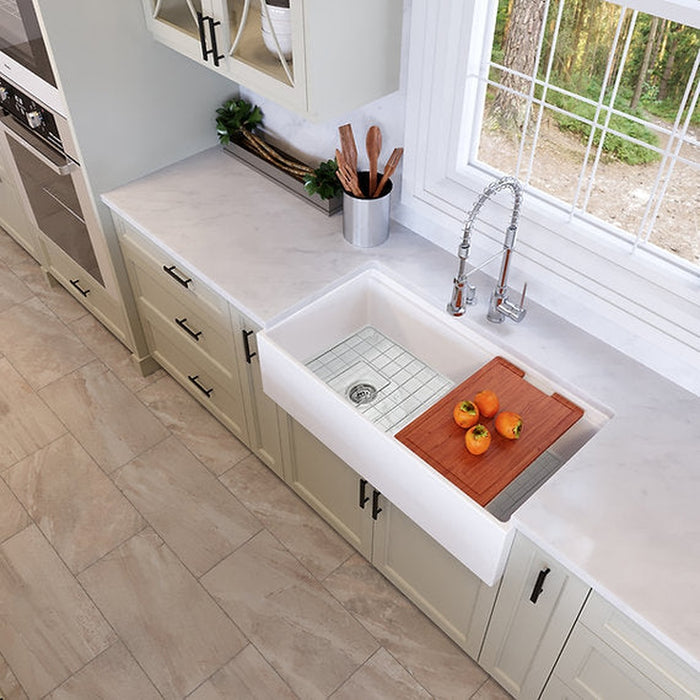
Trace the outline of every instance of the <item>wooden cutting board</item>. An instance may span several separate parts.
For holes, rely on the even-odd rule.
[[[578,406],[559,394],[547,395],[524,379],[525,372],[501,357],[495,357],[426,411],[396,434],[396,438],[482,506],[489,502],[583,415],[584,411]],[[492,432],[492,442],[486,453],[476,456],[468,453],[464,442],[465,430],[456,425],[453,418],[453,407],[462,400],[471,400],[481,389],[491,389],[499,396],[500,410],[514,411],[523,418],[523,426],[520,438],[516,440],[506,439],[496,433],[493,418],[479,420]]]

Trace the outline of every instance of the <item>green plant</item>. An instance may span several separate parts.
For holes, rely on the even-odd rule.
[[[342,188],[336,174],[338,166],[334,158],[321,163],[316,169],[315,169],[305,177],[304,182],[305,189],[309,194],[313,194],[317,193],[322,199],[330,199],[338,195],[342,192]]]
[[[227,144],[237,134],[243,130],[252,132],[262,124],[263,114],[258,105],[254,106],[250,103],[242,99],[231,99],[226,102],[219,108],[216,111],[217,116],[216,121],[217,133],[219,140],[222,144]]]

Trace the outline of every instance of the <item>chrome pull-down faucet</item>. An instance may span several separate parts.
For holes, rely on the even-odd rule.
[[[510,223],[506,230],[503,247],[501,266],[498,279],[490,300],[487,318],[490,322],[501,323],[506,316],[517,322],[521,321],[527,312],[524,307],[525,285],[520,302],[517,304],[508,298],[507,282],[510,260],[514,250],[518,221],[522,202],[523,190],[519,181],[513,177],[503,177],[488,185],[480,195],[468,214],[464,224],[463,239],[458,248],[459,266],[457,274],[454,279],[452,296],[446,311],[455,316],[463,315],[468,304],[474,304],[476,297],[476,288],[468,282],[468,276],[465,270],[471,244],[472,227],[479,212],[485,203],[496,193],[503,189],[509,188],[513,192],[514,201]]]

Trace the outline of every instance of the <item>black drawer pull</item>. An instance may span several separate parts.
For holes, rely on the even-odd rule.
[[[254,357],[258,354],[255,352],[251,352],[250,345],[249,337],[255,333],[253,331],[242,330],[243,341],[244,343],[245,358],[247,363],[250,364],[253,357]]]
[[[204,394],[209,398],[213,392],[213,388],[208,389],[202,385],[199,381],[199,375],[193,375],[195,376],[188,375],[188,380],[193,384]]]
[[[79,284],[79,279],[74,279],[76,280],[69,280],[71,285],[79,292],[82,296],[87,297],[90,292],[90,290],[81,288]]]
[[[530,601],[535,605],[540,595],[543,591],[543,585],[545,580],[547,576],[550,572],[550,568],[546,568],[541,570],[538,575],[530,597]]]
[[[202,331],[195,331],[186,324],[188,318],[184,317],[181,319],[175,318],[175,323],[197,342],[202,334]]]
[[[173,265],[169,266],[169,267],[164,265],[163,270],[167,273],[180,284],[185,287],[188,288],[189,283],[192,281],[191,278],[185,278],[181,276],[175,272],[177,266]]]
[[[369,500],[369,496],[366,495],[366,488],[368,483],[366,479],[361,478],[359,484],[359,507],[364,509],[365,505]]]
[[[378,515],[382,512],[382,508],[379,506],[379,502],[380,492],[374,489],[372,499],[372,519],[377,520]]]

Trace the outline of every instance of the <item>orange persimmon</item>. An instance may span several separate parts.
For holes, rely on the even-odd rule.
[[[473,400],[478,407],[481,415],[487,418],[491,418],[497,414],[499,409],[499,399],[495,392],[489,389],[484,389],[476,394]]]
[[[489,448],[491,441],[491,435],[488,429],[482,424],[477,424],[469,429],[465,435],[465,444],[468,451],[474,455],[481,455]]]
[[[464,400],[456,404],[453,410],[453,417],[458,426],[462,428],[470,428],[478,422],[479,418],[479,410],[476,404],[468,400]]]
[[[516,413],[508,411],[503,411],[496,416],[495,423],[496,431],[502,436],[508,439],[518,439],[521,434],[523,423],[521,416]]]

